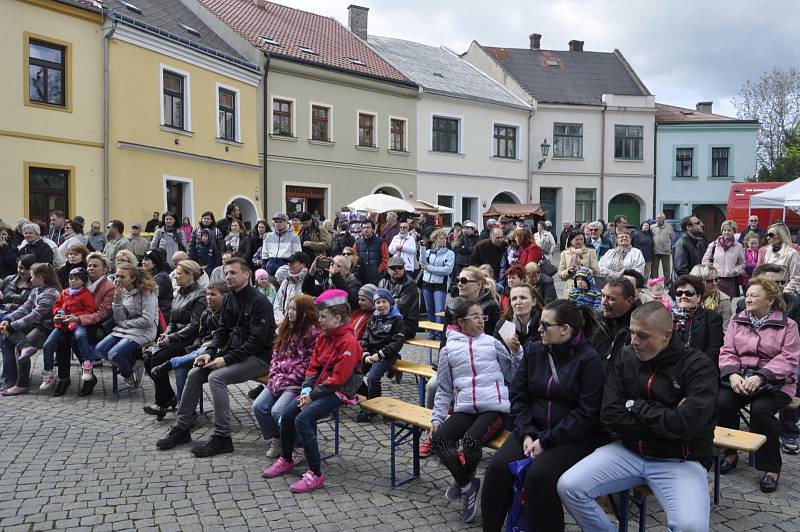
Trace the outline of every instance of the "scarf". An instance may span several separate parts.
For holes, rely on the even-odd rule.
[[[720,293],[718,289],[712,294],[707,296],[702,300],[702,304],[703,308],[714,311],[718,311],[720,304]]]
[[[627,255],[633,247],[628,247],[627,249],[623,249],[618,247],[613,250],[614,255],[610,262],[609,267],[610,270],[616,272],[622,272],[624,269],[624,262]]]
[[[751,312],[747,311],[747,316],[751,324],[756,331],[760,330],[764,326],[771,316],[772,310],[771,310],[761,318],[756,318]]]
[[[736,242],[732,239],[727,239],[723,236],[719,236],[717,240],[717,244],[723,248],[723,251],[727,252],[731,247],[733,247]]]
[[[74,288],[69,288],[68,287],[67,292],[69,296],[73,297],[79,294],[83,291],[85,287],[79,287],[81,288],[72,289]]]

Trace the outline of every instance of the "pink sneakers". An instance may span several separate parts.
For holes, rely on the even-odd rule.
[[[324,487],[325,481],[324,474],[317,475],[309,469],[302,477],[300,480],[290,486],[290,490],[294,493],[308,493],[317,489]]]
[[[262,473],[263,477],[268,478],[274,478],[291,472],[295,465],[281,456],[269,467],[264,469]]]

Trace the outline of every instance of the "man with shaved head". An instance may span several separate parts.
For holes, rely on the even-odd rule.
[[[583,530],[604,531],[616,530],[595,500],[597,496],[624,491],[642,484],[649,486],[667,515],[667,529],[672,530],[708,531],[710,505],[706,473],[712,462],[714,426],[713,417],[719,380],[717,368],[703,352],[684,346],[672,333],[672,317],[660,302],[650,302],[635,308],[630,319],[630,342],[612,362],[604,389],[600,422],[617,438],[614,442],[599,448],[568,470],[558,481],[558,492],[562,502]]]

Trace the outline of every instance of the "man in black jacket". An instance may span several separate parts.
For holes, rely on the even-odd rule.
[[[223,453],[234,452],[230,432],[230,414],[228,385],[241,383],[264,375],[269,367],[276,328],[271,305],[266,297],[249,284],[251,272],[249,261],[235,256],[224,265],[225,279],[231,291],[226,297],[220,310],[220,323],[204,353],[195,358],[195,367],[189,372],[176,417],[176,423],[166,437],[157,442],[158,449],[166,450],[191,441],[189,430],[196,416],[195,411],[201,399],[203,385],[208,381],[214,407],[213,419],[214,433],[210,440],[193,448],[192,453],[198,457],[208,457]]]
[[[388,274],[379,281],[378,287],[389,290],[403,317],[404,327],[404,335],[406,339],[416,337],[419,320],[419,290],[417,284],[406,272],[404,261],[398,254],[388,260]]]
[[[692,268],[696,265],[701,263],[708,244],[703,234],[703,227],[702,223],[697,216],[692,215],[683,218],[681,222],[681,228],[684,234],[678,241],[673,250],[673,281],[682,275],[689,274]]]
[[[682,345],[672,337],[672,316],[660,302],[649,302],[639,307],[631,317],[631,343],[612,364],[604,389],[600,422],[616,436],[617,441],[599,448],[567,471],[558,481],[558,492],[562,502],[582,530],[617,530],[594,499],[602,495],[619,492],[643,484],[650,487],[667,515],[667,529],[672,530],[708,530],[710,506],[707,473],[712,461],[715,400],[719,384],[718,370],[705,354]]]
[[[500,267],[503,255],[506,251],[506,241],[501,228],[495,228],[491,230],[489,239],[479,241],[475,246],[469,260],[469,265],[478,267],[484,264],[488,264],[494,269],[494,280],[499,281]]]
[[[461,270],[465,267],[469,265],[470,257],[474,248],[478,241],[478,236],[476,232],[477,227],[475,223],[467,219],[463,224],[463,228],[458,235],[452,240],[451,247],[455,255],[455,261],[453,271],[451,275],[451,284],[455,285]]]
[[[318,267],[318,261],[323,260],[322,256],[318,256],[312,263],[303,281],[302,292],[313,297],[318,296],[327,289],[340,289],[348,292],[348,300],[351,310],[358,309],[358,292],[362,284],[351,272],[351,261],[340,254],[330,259],[330,265],[326,270]]]
[[[598,314],[599,328],[593,339],[592,343],[604,359],[610,364],[622,349],[622,348],[630,343],[630,331],[629,326],[631,314],[640,303],[637,297],[635,288],[629,280],[621,277],[609,279],[601,291],[601,308]]]

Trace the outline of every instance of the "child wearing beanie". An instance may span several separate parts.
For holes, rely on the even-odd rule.
[[[353,328],[355,338],[359,341],[363,338],[367,325],[375,309],[373,299],[374,294],[377,289],[375,284],[367,283],[360,288],[358,294],[358,309],[352,312],[350,318],[350,322]]]
[[[267,271],[263,269],[258,269],[255,273],[256,289],[261,293],[266,296],[271,305],[273,303],[277,294],[277,290],[273,284]]]

